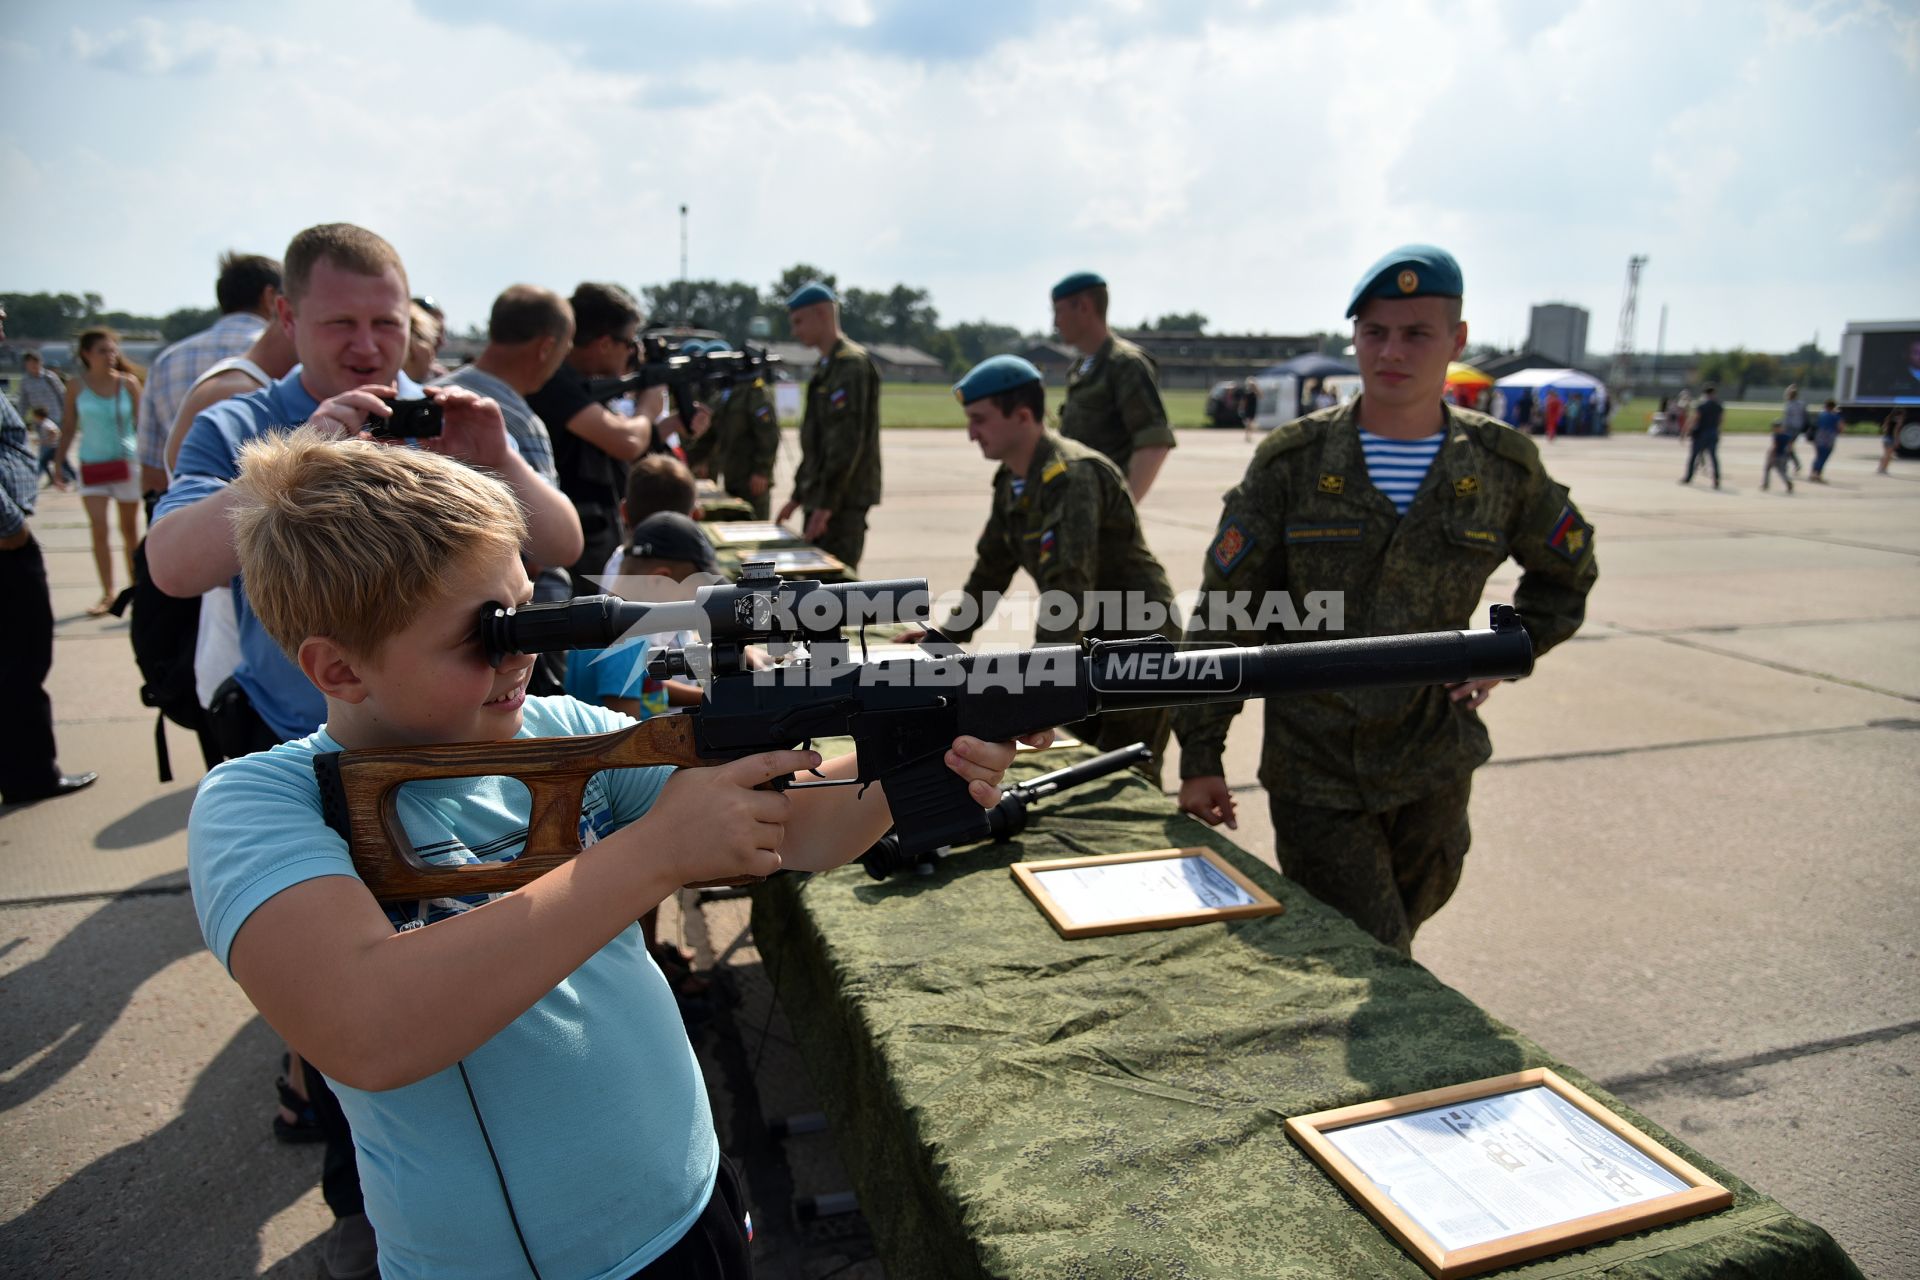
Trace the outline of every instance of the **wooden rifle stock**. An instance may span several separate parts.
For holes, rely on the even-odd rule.
[[[603,770],[655,765],[696,766],[711,764],[695,751],[692,720],[685,715],[657,716],[620,730],[594,735],[339,752],[315,759],[329,823],[345,837],[356,870],[378,901],[402,901],[510,891],[531,881],[581,852],[579,821],[585,787],[592,775]],[[524,851],[512,862],[435,866],[418,856],[398,814],[399,788],[412,780],[506,775],[525,783],[532,799]]]

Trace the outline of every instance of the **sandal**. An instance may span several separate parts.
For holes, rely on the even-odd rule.
[[[308,1099],[302,1097],[293,1090],[284,1075],[275,1079],[281,1107],[296,1118],[292,1123],[279,1113],[273,1117],[272,1130],[274,1137],[283,1143],[300,1144],[324,1141],[326,1136]]]
[[[98,618],[106,616],[112,610],[113,600],[104,596],[86,610],[86,616],[92,618]]]

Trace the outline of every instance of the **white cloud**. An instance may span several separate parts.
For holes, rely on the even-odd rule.
[[[279,66],[291,62],[293,46],[288,41],[255,35],[239,28],[191,18],[165,23],[151,17],[140,17],[117,29],[100,34],[78,27],[69,30],[67,46],[76,61],[139,76],[200,76],[215,73],[232,73]]]
[[[1044,326],[1051,281],[1090,266],[1113,279],[1119,320],[1200,309],[1222,330],[1296,331],[1338,324],[1354,274],[1392,243],[1423,238],[1450,246],[1466,266],[1476,335],[1520,339],[1529,302],[1561,297],[1590,307],[1595,344],[1609,342],[1627,254],[1651,254],[1641,313],[1674,304],[1670,344],[1781,346],[1860,313],[1899,310],[1919,274],[1920,216],[1910,182],[1920,79],[1906,53],[1915,22],[1883,4],[1776,5],[1739,27],[1699,0],[1345,5],[1095,6],[984,0],[1016,35],[995,44],[882,0],[821,0],[769,40],[747,41],[757,8],[726,0],[673,10],[680,27],[743,37],[642,40],[645,19],[596,0],[531,12],[477,0],[437,17],[368,0],[293,0],[266,25],[183,16],[160,23],[103,0],[93,35],[19,28],[10,37],[55,52],[14,64],[20,101],[63,102],[61,126],[95,151],[25,145],[40,168],[40,198],[5,208],[5,232],[32,234],[37,254],[14,264],[15,287],[98,289],[116,306],[164,310],[205,296],[214,256],[225,247],[273,249],[303,224],[343,217],[368,223],[400,246],[416,283],[449,303],[458,326],[481,320],[499,287],[525,279],[565,289],[584,277],[655,283],[678,273],[678,205],[691,205],[691,272],[762,283],[805,259],[863,287],[926,286],[944,316]]]

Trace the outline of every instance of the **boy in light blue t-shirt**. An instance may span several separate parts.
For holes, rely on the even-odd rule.
[[[698,1068],[665,980],[640,941],[636,920],[686,883],[836,866],[869,846],[891,823],[881,788],[832,788],[793,795],[757,789],[760,783],[816,766],[827,777],[852,777],[852,756],[822,763],[812,751],[771,751],[707,769],[622,769],[597,774],[586,788],[579,823],[581,854],[514,892],[382,907],[357,876],[344,841],[326,822],[311,761],[322,751],[605,732],[632,721],[570,698],[527,698],[528,656],[490,665],[474,628],[484,606],[532,598],[519,555],[525,525],[508,489],[488,476],[426,451],[328,439],[310,429],[249,444],[237,482],[235,540],[257,616],[327,700],[327,723],[317,734],[220,766],[203,782],[191,816],[188,847],[195,904],[207,942],[276,1031],[332,1082],[351,1124],[383,1275],[615,1280],[683,1274],[691,1256],[724,1258],[723,1275],[750,1275],[741,1191],[721,1159]],[[505,778],[411,782],[397,809],[418,855],[435,864],[512,860],[524,845],[529,810],[525,789]],[[946,759],[989,807],[1014,747],[959,738]]]

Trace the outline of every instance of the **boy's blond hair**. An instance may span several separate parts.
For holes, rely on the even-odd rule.
[[[449,574],[483,556],[517,553],[526,537],[526,519],[512,491],[503,482],[451,459],[421,449],[329,438],[317,429],[258,438],[244,447],[234,488],[240,499],[234,510],[235,541],[249,603],[268,633],[292,659],[308,636],[327,636],[357,658],[376,659],[383,644],[418,617],[423,605],[437,597]]]

